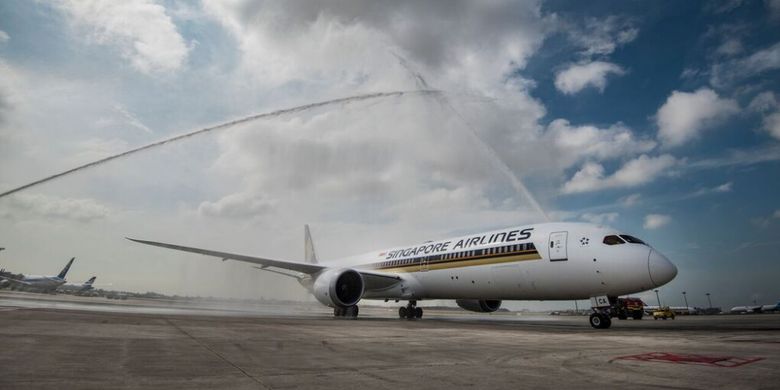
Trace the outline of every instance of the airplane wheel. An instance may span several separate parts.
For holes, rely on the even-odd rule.
[[[399,318],[401,318],[402,319],[407,317],[407,308],[404,306],[403,306],[399,308]]]
[[[346,308],[344,310],[345,314],[343,315],[348,318],[355,319],[358,317],[359,309],[357,305],[353,305]]]
[[[600,313],[594,313],[590,315],[589,321],[592,327],[598,329],[608,329],[611,325],[611,321],[609,317],[604,314]]]
[[[338,307],[334,307],[334,317],[341,317],[345,315],[345,311],[344,308]]]
[[[423,309],[419,307],[416,307],[414,313],[416,318],[422,318],[423,314]]]

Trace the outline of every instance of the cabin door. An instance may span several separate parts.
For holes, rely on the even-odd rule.
[[[568,233],[565,231],[561,232],[554,232],[550,234],[548,249],[549,247],[549,255],[550,261],[563,261],[568,260],[567,251],[567,237]]]

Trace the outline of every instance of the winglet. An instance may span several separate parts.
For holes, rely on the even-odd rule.
[[[304,239],[305,249],[305,262],[312,264],[317,264],[318,262],[313,242],[311,236],[310,229],[308,224],[304,225],[305,235]]]

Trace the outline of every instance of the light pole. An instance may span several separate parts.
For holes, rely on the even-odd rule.
[[[688,305],[686,293],[687,292],[683,291],[682,294],[684,298],[686,311],[688,311]]]
[[[661,306],[661,302],[659,296],[659,290],[658,289],[654,290],[655,293],[657,298],[659,309]]]
[[[709,305],[709,308],[712,308],[712,305],[710,296],[711,294],[709,293],[704,294],[707,296]]]

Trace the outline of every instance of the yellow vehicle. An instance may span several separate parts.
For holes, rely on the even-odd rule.
[[[652,315],[655,320],[659,319],[660,318],[664,320],[668,318],[675,319],[675,313],[668,307],[662,307],[664,308],[660,308],[657,310],[653,311]]]

